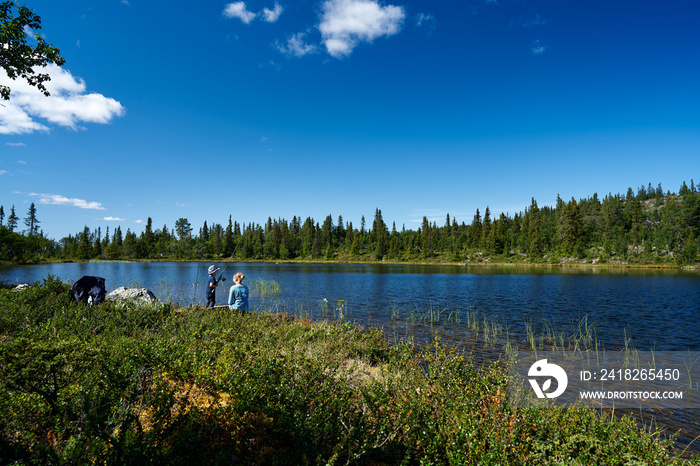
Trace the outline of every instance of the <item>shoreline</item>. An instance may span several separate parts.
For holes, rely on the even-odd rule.
[[[337,264],[360,265],[391,265],[424,266],[480,267],[486,268],[495,267],[528,267],[558,269],[635,269],[700,271],[700,265],[657,264],[639,263],[627,263],[621,262],[617,263],[591,263],[569,262],[564,263],[530,262],[470,261],[449,262],[445,261],[429,261],[363,260],[325,260],[291,259],[280,260],[266,259],[250,259],[238,260],[231,258],[207,258],[195,259],[153,258],[151,259],[133,259],[129,260],[119,259],[62,260],[52,260],[36,262],[10,262],[4,261],[0,262],[0,266],[13,266],[82,263],[131,263],[174,262],[182,263],[193,262],[246,263],[291,264]]]

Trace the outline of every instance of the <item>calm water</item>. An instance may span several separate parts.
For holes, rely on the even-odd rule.
[[[693,271],[554,269],[547,268],[325,264],[278,264],[236,263],[225,266],[224,275],[229,278],[237,271],[245,272],[249,286],[257,280],[274,280],[280,284],[282,293],[272,296],[251,296],[251,307],[271,307],[277,310],[316,317],[322,314],[325,304],[332,315],[342,299],[346,318],[362,323],[388,327],[397,325],[392,316],[407,317],[430,309],[441,314],[442,322],[459,314],[463,324],[469,311],[507,327],[510,336],[523,340],[526,334],[525,323],[530,322],[536,330],[548,326],[558,333],[570,330],[584,317],[595,325],[598,339],[608,349],[618,349],[628,337],[639,350],[700,350],[700,273]],[[137,286],[149,288],[162,300],[176,302],[182,305],[205,302],[206,268],[210,263],[155,262],[151,263],[107,262],[35,265],[0,268],[0,283],[30,283],[52,274],[66,281],[74,281],[86,274],[105,277],[108,291],[121,286]],[[230,279],[217,294],[219,304],[225,304]]]

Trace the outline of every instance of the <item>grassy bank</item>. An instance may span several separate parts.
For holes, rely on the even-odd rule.
[[[500,364],[481,367],[436,343],[419,352],[407,344],[388,345],[378,331],[364,331],[352,325],[316,322],[263,312],[246,316],[227,310],[175,309],[168,305],[105,304],[92,308],[68,303],[68,286],[50,277],[42,284],[19,293],[0,289],[0,463],[49,464],[174,464],[686,464],[674,456],[671,444],[639,429],[633,421],[602,416],[590,409],[516,408],[507,401],[508,376]]]

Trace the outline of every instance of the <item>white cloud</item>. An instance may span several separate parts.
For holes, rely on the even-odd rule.
[[[27,37],[34,39],[36,38],[35,32],[29,27],[29,26],[25,25],[23,26],[23,30]]]
[[[230,3],[226,6],[224,10],[223,15],[229,18],[238,18],[246,24],[249,24],[257,15],[249,11],[246,6],[244,1],[238,2]]]
[[[5,108],[0,109],[0,134],[20,134],[38,131],[48,131],[49,127],[43,123],[37,122],[36,117],[51,123],[77,130],[80,123],[109,123],[113,118],[124,115],[125,108],[116,100],[97,93],[86,93],[86,86],[84,80],[72,76],[70,72],[51,63],[47,67],[34,69],[38,73],[48,73],[52,79],[44,84],[51,95],[47,97],[23,80],[12,80],[4,73],[0,73],[0,84],[10,86],[12,90],[10,101],[4,103]]]
[[[361,42],[371,42],[378,37],[395,35],[399,32],[405,17],[404,8],[392,5],[382,6],[375,0],[327,0],[322,6],[322,16],[319,28],[322,35],[322,40],[329,54],[335,58],[339,58],[350,55],[355,47]]]
[[[547,19],[543,18],[538,14],[536,14],[534,18],[532,20],[526,21],[521,23],[522,27],[528,28],[532,28],[537,26],[541,26],[547,24]]]
[[[6,143],[4,144],[8,146],[19,147],[26,147],[26,145],[25,144],[20,142],[21,143]]]
[[[542,17],[538,14],[534,14],[536,15],[530,19],[523,19],[523,16],[516,19],[512,19],[510,22],[510,25],[524,28],[529,29],[537,27],[546,25],[549,21],[547,19]]]
[[[27,162],[22,160],[18,160],[17,163],[21,165],[26,165],[27,163]]]
[[[257,66],[261,69],[268,66],[278,71],[282,69],[282,66],[274,61],[273,59],[272,59],[267,62],[262,62]]]
[[[271,23],[277,21],[282,13],[284,9],[279,3],[275,3],[273,11],[267,8],[263,8],[262,15],[264,20]]]
[[[38,202],[41,204],[50,205],[68,205],[84,209],[99,210],[107,210],[98,202],[89,202],[85,200],[76,198],[69,198],[61,195],[51,194],[47,194],[29,193],[30,196],[37,197],[39,198]]]
[[[426,30],[429,35],[435,30],[437,26],[437,20],[433,15],[421,13],[416,16],[416,27],[422,28]]]
[[[7,173],[7,171],[5,170],[0,170],[0,175],[3,175]]]
[[[3,104],[5,108],[0,109],[0,134],[22,134],[31,133],[37,131],[48,131],[48,127],[34,121],[31,116],[12,100]],[[15,94],[14,88],[11,93]],[[4,82],[1,77],[0,82]],[[16,100],[13,95],[12,99]]]
[[[139,224],[145,223],[144,222],[144,221],[140,219],[139,220],[135,220],[134,223]]]
[[[547,46],[543,44],[541,40],[535,40],[531,45],[530,49],[530,53],[535,56],[543,54],[548,48]]]
[[[305,38],[305,33],[298,33],[293,35],[288,39],[286,44],[276,44],[276,48],[285,55],[300,57],[317,52],[317,46],[312,44],[306,43]]]
[[[117,217],[108,216],[103,218],[104,221],[126,221],[126,219]]]

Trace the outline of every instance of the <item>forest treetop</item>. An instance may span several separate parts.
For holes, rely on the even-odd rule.
[[[144,231],[139,235],[129,230],[123,233],[121,226],[103,231],[85,226],[83,231],[56,241],[44,237],[38,229],[37,209],[32,203],[23,222],[26,227],[22,234],[16,232],[19,220],[13,205],[5,223],[5,208],[0,205],[0,260],[19,261],[106,259],[247,260],[328,260],[371,261],[375,260],[452,262],[495,261],[568,262],[632,261],[647,263],[667,262],[689,264],[696,263],[700,230],[700,194],[692,179],[689,187],[684,181],[678,193],[664,192],[661,187],[643,186],[635,192],[630,188],[626,194],[607,195],[601,200],[597,194],[584,199],[564,201],[558,195],[555,206],[539,206],[534,198],[524,210],[511,216],[501,212],[497,217],[487,205],[484,210],[477,209],[471,223],[459,223],[447,213],[444,224],[425,218],[417,230],[398,229],[393,221],[389,227],[377,207],[370,227],[363,216],[359,227],[330,214],[322,221],[294,216],[291,220],[269,218],[264,225],[239,222],[229,215],[227,225],[204,222],[196,234],[187,218],[178,218],[172,229],[165,225],[158,230],[149,217]]]

